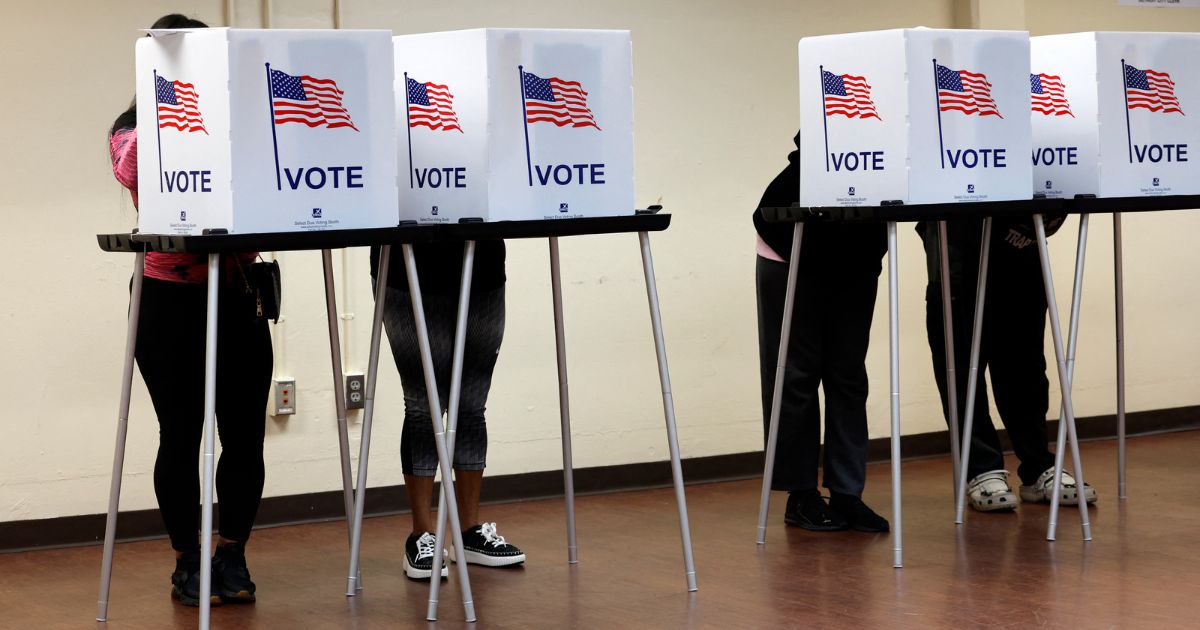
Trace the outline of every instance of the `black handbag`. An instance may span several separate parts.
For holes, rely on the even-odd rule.
[[[255,302],[255,316],[259,319],[269,319],[277,323],[281,312],[281,278],[280,267],[277,261],[264,261],[260,260],[251,264],[246,269],[238,258],[238,265],[243,275],[247,293],[253,297]]]

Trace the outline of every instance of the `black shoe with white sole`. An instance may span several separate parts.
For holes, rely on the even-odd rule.
[[[467,563],[493,567],[499,567],[519,564],[525,562],[525,554],[517,547],[506,542],[505,538],[497,533],[496,523],[485,523],[471,527],[463,532],[464,553]]]
[[[433,561],[436,548],[436,538],[432,533],[426,532],[417,533],[413,532],[408,538],[405,545],[404,570],[407,577],[411,579],[430,579],[432,574]],[[441,568],[441,578],[448,577],[448,568],[444,562]]]

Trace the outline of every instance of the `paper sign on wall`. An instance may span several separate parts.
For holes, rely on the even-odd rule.
[[[1118,4],[1126,6],[1155,7],[1200,7],[1200,0],[1118,0]]]

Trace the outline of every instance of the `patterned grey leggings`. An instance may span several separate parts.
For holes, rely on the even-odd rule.
[[[457,470],[483,470],[486,462],[487,440],[485,405],[503,336],[505,315],[504,287],[472,295],[468,314],[460,401],[453,466]],[[413,318],[410,293],[406,290],[387,287],[384,324],[403,386],[405,409],[401,440],[401,459],[403,475],[434,476],[438,467],[432,420]],[[453,295],[424,294],[423,301],[439,398],[443,411],[447,413],[458,297]]]

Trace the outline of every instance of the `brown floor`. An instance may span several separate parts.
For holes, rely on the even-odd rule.
[[[1129,441],[1130,499],[1118,503],[1115,494],[1115,442],[1085,444],[1085,461],[1101,500],[1092,512],[1095,541],[1080,542],[1077,511],[1063,512],[1058,543],[1043,540],[1048,508],[1028,505],[1015,514],[970,514],[964,528],[953,525],[947,459],[907,462],[904,467],[906,568],[892,569],[890,537],[849,532],[817,535],[781,525],[782,494],[773,503],[767,545],[754,545],[757,480],[688,487],[700,591],[686,594],[672,491],[656,490],[584,497],[578,500],[580,563],[572,568],[565,561],[564,511],[560,500],[488,506],[483,513],[512,541],[524,547],[530,559],[523,569],[472,569],[471,576],[480,618],[475,628],[766,628],[770,627],[923,628],[996,627],[1200,627],[1200,542],[1195,534],[1200,515],[1199,431],[1133,439]],[[259,530],[251,543],[251,565],[261,598],[257,605],[214,609],[213,628],[429,628],[423,618],[428,585],[405,579],[400,562],[408,517],[368,519],[364,539],[364,593],[358,598],[344,598],[346,537],[342,522]],[[99,547],[0,555],[0,628],[194,628],[197,611],[176,605],[167,597],[171,555],[164,540],[119,545],[109,623],[94,623]],[[866,500],[890,515],[888,466],[871,465]],[[442,627],[466,627],[455,582],[443,582]]]

